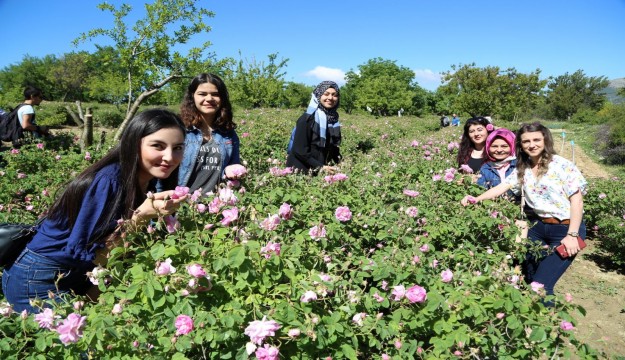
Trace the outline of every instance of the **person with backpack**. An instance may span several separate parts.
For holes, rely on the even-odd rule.
[[[50,134],[48,127],[44,126],[38,126],[36,123],[34,105],[39,105],[44,97],[41,90],[32,86],[27,86],[24,91],[24,100],[22,105],[17,112],[19,123],[24,131],[30,131],[36,139],[45,136],[49,136]]]
[[[441,127],[445,127],[450,126],[450,121],[449,117],[444,114],[443,114],[441,118],[440,119],[440,125]]]
[[[328,164],[338,164],[341,159],[340,149],[341,139],[341,127],[337,110],[340,102],[340,92],[339,87],[334,81],[322,81],[314,90],[307,110],[297,121],[295,129],[292,135],[292,146],[287,158],[286,166],[299,170],[300,172],[316,174],[321,170],[330,173],[336,172],[337,168]]]

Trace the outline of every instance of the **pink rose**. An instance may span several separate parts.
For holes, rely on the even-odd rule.
[[[394,295],[394,299],[392,300],[399,301],[405,296],[406,292],[406,290],[404,286],[402,285],[397,285],[399,286],[394,286],[392,291],[391,294]]]
[[[224,217],[221,221],[221,225],[227,226],[238,219],[238,208],[234,207],[234,208],[226,210],[224,210],[222,214]]]
[[[309,231],[309,235],[313,240],[317,240],[321,238],[325,238],[326,236],[326,232],[325,228],[323,224],[318,224],[320,225],[313,226]]]
[[[55,315],[54,311],[53,310],[49,308],[45,308],[41,313],[34,315],[34,319],[38,324],[40,328],[44,328],[50,330],[54,327],[54,323],[56,319],[60,318],[60,316]]]
[[[486,130],[489,132],[493,131],[494,130],[494,126],[491,124],[487,124],[486,126]]]
[[[289,203],[283,203],[280,207],[278,215],[284,220],[288,220],[292,218],[292,209]]]
[[[406,291],[405,297],[412,303],[424,303],[427,297],[427,293],[426,290],[422,287],[418,285],[414,285]]]
[[[336,219],[342,222],[344,222],[349,221],[352,217],[352,213],[349,208],[350,207],[344,206],[340,206],[342,207],[338,207],[335,211],[335,215]]]
[[[187,272],[192,276],[196,278],[206,277],[206,273],[202,266],[198,264],[193,264],[188,266],[187,267]]]
[[[158,263],[156,268],[155,271],[157,275],[166,275],[175,273],[176,271],[175,267],[171,266],[172,261],[170,258],[166,258],[165,262]]]
[[[574,328],[573,324],[567,321],[562,321],[560,324],[560,328],[565,331],[573,330]]]
[[[275,332],[281,327],[278,323],[272,320],[267,320],[265,315],[262,320],[252,321],[244,331],[244,334],[249,336],[251,341],[256,344],[261,345],[266,337],[271,336],[275,336]]]
[[[68,317],[54,330],[60,335],[59,337],[62,343],[66,345],[70,343],[74,343],[78,341],[82,336],[82,330],[85,324],[86,316],[81,316],[75,313],[68,314]]]
[[[300,297],[300,301],[306,303],[311,302],[309,301],[317,300],[317,295],[314,291],[308,290]]]
[[[268,345],[270,344],[266,344],[262,347],[260,347],[256,349],[255,355],[258,360],[278,360],[279,358],[279,352],[278,348]]]
[[[177,336],[189,334],[192,331],[194,327],[193,320],[192,318],[186,315],[178,315],[175,321],[176,333]]]
[[[275,214],[264,219],[259,226],[264,230],[267,231],[272,231],[276,229],[281,221],[279,216]]]
[[[180,227],[180,224],[175,217],[171,215],[168,215],[164,217],[164,219],[166,224],[166,228],[169,234],[175,233]]]
[[[453,274],[451,270],[449,269],[445,269],[441,274],[442,281],[446,283],[450,282],[453,278]]]
[[[171,199],[178,199],[188,194],[190,189],[187,187],[176,186],[176,187],[173,194],[172,193]]]
[[[417,197],[419,194],[419,192],[413,190],[405,189],[403,190],[403,194],[412,197]]]

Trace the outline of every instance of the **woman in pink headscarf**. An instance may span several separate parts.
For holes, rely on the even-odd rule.
[[[511,131],[504,128],[499,128],[490,133],[486,139],[485,146],[488,161],[481,166],[480,172],[480,176],[477,181],[477,184],[489,189],[498,185],[509,175],[511,174],[516,167],[515,146],[516,135]]]

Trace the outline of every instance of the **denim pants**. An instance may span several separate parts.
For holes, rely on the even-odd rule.
[[[26,310],[30,313],[38,313],[41,309],[30,305],[30,299],[38,299],[42,300],[49,299],[49,291],[55,295],[67,293],[85,294],[91,285],[86,275],[86,271],[82,271],[59,263],[53,259],[43,256],[26,248],[13,264],[5,268],[2,277],[2,290],[7,300],[16,312]],[[56,295],[55,300],[60,300]]]
[[[568,225],[560,224],[546,224],[540,221],[533,222],[528,234],[528,238],[536,243],[543,245],[548,245],[548,249],[542,252],[542,257],[536,258],[532,254],[528,254],[524,263],[524,270],[526,281],[528,284],[534,281],[543,284],[547,295],[553,295],[555,284],[571,264],[575,257],[574,255],[563,260],[554,250],[555,247],[561,244],[561,240],[567,235],[568,229]],[[586,230],[585,223],[582,222],[578,231],[581,237],[585,240],[586,234]]]

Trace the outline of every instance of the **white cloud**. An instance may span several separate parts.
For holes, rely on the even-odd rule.
[[[433,71],[429,69],[417,69],[413,70],[415,74],[415,78],[419,85],[424,88],[430,90],[434,90],[441,85],[441,74]]]
[[[309,71],[304,74],[307,77],[311,77],[316,79],[320,82],[326,80],[330,80],[336,82],[339,86],[343,86],[345,83],[345,72],[340,69],[329,68],[322,66],[316,66],[314,69]]]

